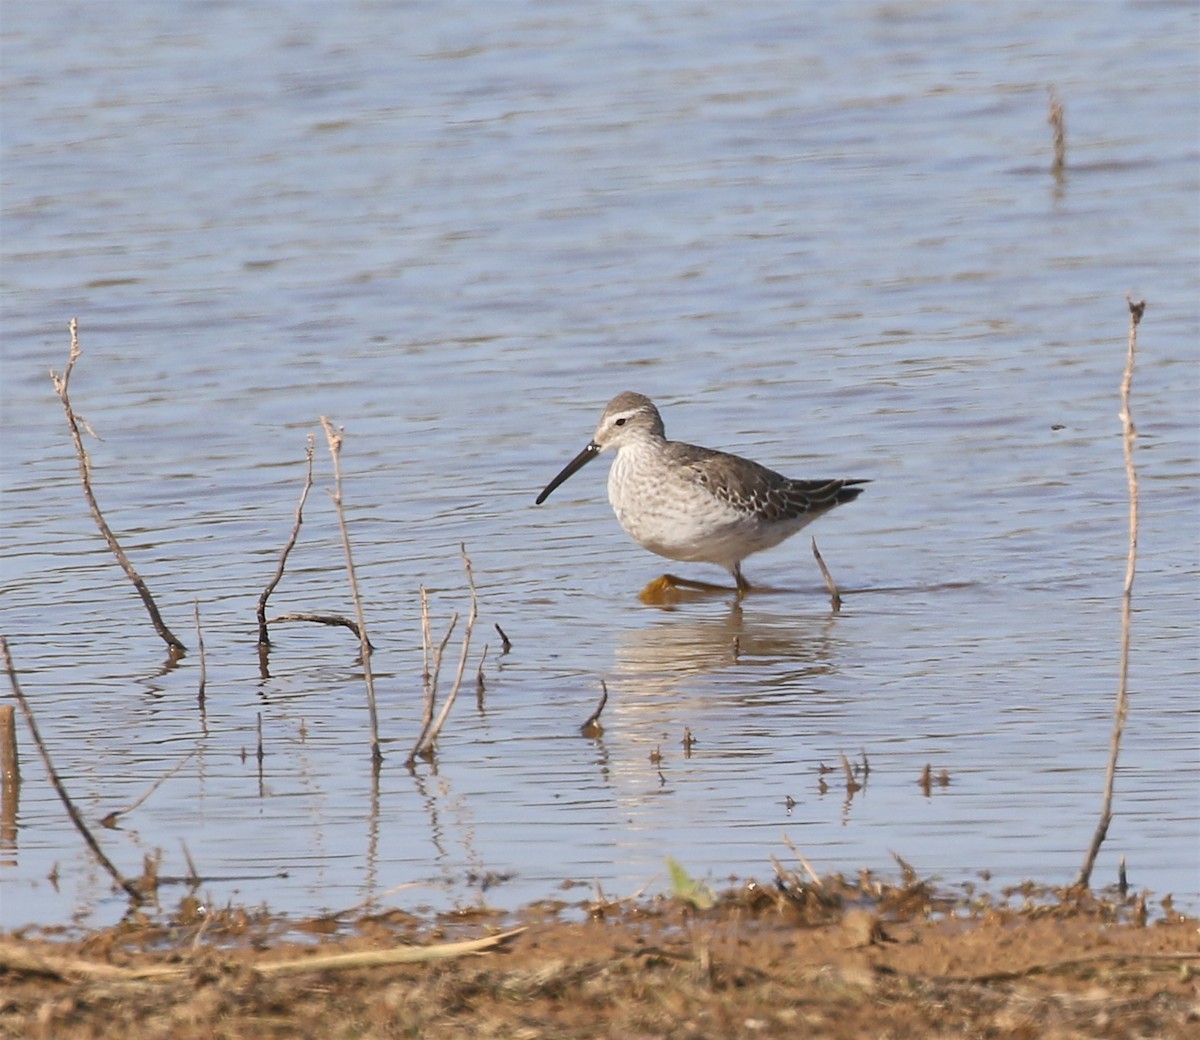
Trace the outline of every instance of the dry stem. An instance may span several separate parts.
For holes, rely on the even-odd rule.
[[[139,797],[125,808],[112,811],[105,815],[101,821],[104,826],[109,827],[115,826],[116,822],[121,816],[126,815],[140,806],[165,782],[173,776],[196,755],[197,751],[194,749],[189,752],[174,766],[167,772],[159,778]]]
[[[601,736],[605,730],[599,721],[600,716],[606,705],[608,696],[606,683],[601,678],[600,683],[602,691],[598,705],[581,726],[580,731],[583,736],[593,738]]]
[[[401,946],[385,950],[374,950],[271,961],[254,965],[254,971],[267,976],[288,975],[320,971],[343,970],[426,962],[480,953],[502,946],[527,930],[521,927],[479,939],[422,946]],[[195,971],[194,965],[158,965],[134,968],[94,961],[32,953],[15,942],[0,943],[0,967],[8,971],[40,975],[64,979],[88,978],[127,982],[175,979]]]
[[[258,622],[258,647],[269,648],[270,644],[266,616],[266,608],[268,600],[283,576],[287,559],[297,540],[302,522],[303,509],[313,481],[312,477],[314,450],[314,436],[310,433],[307,438],[306,449],[306,480],[295,513],[294,522],[290,536],[282,552],[275,574],[262,593],[258,602],[257,614]]]
[[[426,696],[426,724],[408,759],[410,767],[417,756],[428,757],[432,756],[436,742],[460,690],[468,658],[471,639],[478,612],[477,595],[472,566],[464,544],[460,544],[460,551],[469,586],[470,606],[464,631],[460,657],[452,687],[435,722],[430,727],[428,720],[433,708],[442,655],[458,617],[457,613],[453,616],[449,629],[438,649]],[[427,621],[427,609],[423,614],[423,622]],[[424,589],[422,588],[424,606]]]
[[[61,377],[51,369],[50,374],[55,390],[63,405],[78,461],[83,489],[93,518],[111,550],[133,584],[148,612],[155,630],[167,644],[173,661],[186,653],[186,647],[177,639],[164,622],[155,602],[142,578],[137,573],[100,511],[90,482],[90,463],[82,441],[78,420],[70,402],[68,390],[70,376],[75,363],[81,355],[77,330],[77,319],[71,318],[69,325],[71,347],[68,362]]]
[[[322,614],[306,612],[290,612],[271,618],[269,624],[300,621],[347,628],[361,641],[361,634],[357,623],[353,620],[340,615]],[[367,644],[369,649],[374,650],[373,646],[368,639]]]
[[[812,541],[812,552],[817,562],[828,590],[831,596],[831,606],[834,613],[839,612],[842,601],[839,590],[826,565],[819,551],[814,537]]]
[[[322,416],[320,420],[326,436],[334,467],[335,487],[331,494],[338,517],[357,622],[360,645],[360,654],[365,678],[371,735],[372,759],[376,764],[382,761],[379,739],[374,680],[370,659],[371,645],[367,635],[362,601],[357,581],[343,504],[340,454],[344,430],[335,429],[326,417]]]
[[[1064,108],[1055,90],[1051,87],[1049,95],[1049,109],[1047,121],[1053,129],[1054,151],[1054,157],[1052,165],[1052,171],[1057,178],[1062,178],[1065,167],[1066,146],[1065,139],[1065,131]]]
[[[68,795],[41,738],[31,709],[20,688],[6,638],[0,635],[0,647],[12,690],[25,718],[47,774],[75,826],[96,858],[112,877],[137,905],[144,901],[143,894],[134,883],[125,878],[103,851]]]
[[[1127,297],[1130,319],[1126,364],[1121,386],[1121,409],[1119,414],[1123,428],[1123,447],[1129,499],[1129,537],[1126,570],[1122,600],[1120,654],[1118,685],[1101,816],[1075,885],[1088,887],[1094,864],[1112,818],[1112,804],[1119,747],[1128,711],[1128,693],[1127,682],[1131,631],[1132,593],[1136,569],[1139,504],[1139,490],[1134,458],[1136,431],[1131,412],[1131,391],[1137,344],[1137,330],[1145,308],[1145,300],[1135,303]]]
[[[194,602],[194,616],[199,657],[199,672],[197,700],[202,713],[204,709],[206,696],[206,683],[207,677],[205,648],[202,631],[198,598]]]

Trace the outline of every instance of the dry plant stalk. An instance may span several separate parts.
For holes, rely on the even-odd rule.
[[[282,552],[275,574],[262,593],[258,602],[257,614],[258,624],[258,646],[263,649],[269,648],[270,644],[266,616],[266,607],[269,598],[281,580],[284,573],[287,559],[297,540],[302,523],[303,509],[313,482],[312,476],[315,440],[313,434],[308,434],[306,446],[306,480],[295,513],[294,522],[290,536]]]
[[[20,785],[20,770],[15,727],[15,708],[10,705],[1,705],[0,710],[0,778],[5,785],[11,784]]]
[[[605,731],[599,720],[607,702],[608,693],[606,684],[602,678],[600,682],[602,692],[597,706],[581,726],[580,731],[583,736],[591,738],[600,737]]]
[[[71,405],[68,390],[70,376],[76,362],[81,355],[77,330],[77,319],[72,318],[69,323],[71,346],[68,362],[61,377],[52,369],[50,375],[57,395],[63,405],[78,461],[83,489],[93,518],[111,550],[137,591],[149,614],[155,630],[167,644],[172,659],[176,660],[186,654],[186,647],[177,639],[164,622],[155,602],[142,578],[137,573],[100,511],[90,482],[90,463],[82,441],[78,418]]]
[[[1127,297],[1130,319],[1126,364],[1121,386],[1121,409],[1119,415],[1123,429],[1123,448],[1129,500],[1129,535],[1126,572],[1123,586],[1118,686],[1101,814],[1100,819],[1075,884],[1081,887],[1088,887],[1095,861],[1111,821],[1115,774],[1120,744],[1128,712],[1128,669],[1131,634],[1132,594],[1136,569],[1139,509],[1139,489],[1134,457],[1134,449],[1137,435],[1131,412],[1131,392],[1137,345],[1137,330],[1146,305],[1144,300],[1136,303]]]
[[[20,778],[19,758],[15,727],[15,708],[11,705],[0,705],[0,850],[12,850],[17,848],[19,798],[20,794]],[[11,865],[7,855],[0,855],[0,865]]]
[[[421,586],[423,643],[425,659],[425,711],[423,728],[406,762],[411,768],[418,757],[432,758],[436,742],[460,690],[468,658],[471,639],[477,615],[477,594],[472,565],[464,544],[460,544],[460,551],[469,587],[470,606],[464,631],[460,657],[452,687],[437,718],[433,721],[442,657],[458,619],[458,613],[454,614],[446,633],[436,650],[431,669],[428,663],[430,636],[427,596],[425,588]]]
[[[177,773],[197,754],[197,749],[189,752],[174,766],[163,775],[153,782],[145,792],[133,802],[124,808],[111,811],[102,818],[101,824],[106,827],[114,827],[121,816],[126,815],[139,807],[153,795],[161,785]]]
[[[199,670],[197,700],[201,711],[203,711],[206,697],[206,687],[207,677],[205,647],[203,637],[199,608],[199,602],[197,598],[194,602],[194,617],[199,657]]]
[[[826,565],[813,536],[812,541],[812,551],[821,572],[827,588],[831,596],[831,605],[833,613],[839,613],[842,601],[839,590]]]
[[[358,628],[361,661],[364,670],[371,735],[372,759],[377,764],[383,760],[380,747],[373,672],[370,664],[371,646],[367,633],[361,595],[358,586],[343,503],[340,455],[344,430],[335,428],[323,415],[320,419],[326,435],[334,469],[335,485],[331,495],[337,513]]]
[[[480,953],[500,947],[526,931],[525,926],[478,939],[425,946],[402,946],[388,949],[306,957],[297,959],[267,961],[253,965],[253,971],[266,976],[292,975],[317,971],[344,970],[427,962]],[[94,961],[32,953],[18,943],[4,942],[0,944],[0,968],[10,971],[62,979],[96,979],[128,982],[177,979],[194,971],[196,966],[190,964],[162,965],[134,968]]]
[[[357,623],[353,620],[340,615],[324,614],[305,612],[289,612],[270,619],[270,624],[299,621],[346,628],[350,631],[361,641],[362,636]],[[373,651],[373,647],[368,638],[367,643],[369,650]]]
[[[13,693],[21,709],[48,776],[73,823],[98,861],[129,896],[135,904],[141,904],[145,900],[143,894],[134,883],[125,878],[104,852],[87,826],[65,789],[42,740],[31,709],[20,688],[6,638],[0,635],[0,649]]]
[[[794,843],[785,833],[782,839],[789,849],[800,862],[804,868],[814,886],[819,889],[824,887],[820,877],[798,847]]]
[[[425,585],[420,585],[422,616],[424,712],[421,730],[406,763],[411,767],[426,741],[427,736],[433,726],[441,664],[445,650],[456,626],[460,614],[456,612],[452,615],[446,632],[430,659],[430,649],[432,641],[428,602],[428,595]]]
[[[1049,109],[1047,121],[1053,130],[1054,152],[1052,171],[1057,178],[1061,178],[1064,172],[1066,152],[1064,108],[1055,90],[1051,88],[1049,94]]]

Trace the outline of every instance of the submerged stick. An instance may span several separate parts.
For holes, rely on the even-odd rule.
[[[842,601],[839,590],[821,555],[814,537],[812,537],[812,551],[821,572],[827,588],[831,596],[831,606],[834,613],[839,612]]]
[[[304,612],[290,612],[272,618],[269,623],[274,624],[284,622],[308,622],[332,626],[344,627],[351,631],[361,642],[362,636],[357,623],[353,620],[340,615],[323,614]],[[368,639],[366,644],[370,650],[375,649]]]
[[[382,761],[378,731],[374,678],[370,660],[371,644],[367,635],[362,600],[357,581],[343,503],[340,455],[344,431],[336,428],[323,415],[320,419],[326,436],[334,467],[335,487],[331,495],[337,513],[358,628],[361,660],[364,672],[370,726],[372,760],[377,763]]]
[[[259,599],[257,608],[258,630],[258,647],[269,648],[270,644],[266,616],[266,607],[269,598],[283,577],[287,559],[297,540],[302,523],[303,509],[313,482],[312,477],[315,439],[311,433],[307,436],[306,451],[306,479],[295,512],[293,525],[290,536],[282,551],[275,574],[264,589]]]
[[[172,658],[183,657],[187,648],[177,639],[164,622],[155,602],[142,578],[137,573],[100,511],[90,482],[90,465],[79,428],[78,418],[70,402],[68,388],[70,376],[75,363],[81,355],[77,330],[77,319],[71,318],[69,325],[71,345],[68,362],[61,377],[51,369],[50,375],[56,392],[64,408],[69,428],[76,451],[83,489],[93,518],[112,552],[134,586],[147,610],[156,631],[167,644]]]
[[[197,753],[196,748],[189,752],[174,766],[162,776],[153,782],[149,788],[133,802],[124,808],[111,811],[102,818],[100,822],[104,826],[110,828],[114,827],[120,817],[126,815],[141,806],[165,782],[181,770]]]
[[[602,691],[600,699],[597,706],[581,726],[580,731],[583,736],[593,738],[601,736],[605,730],[598,720],[606,705],[608,696],[606,683],[601,678],[600,683]]]
[[[7,852],[17,849],[19,799],[21,782],[15,723],[15,708],[11,705],[0,705],[0,850]],[[0,865],[13,865],[7,855],[0,855]]]
[[[205,648],[202,632],[198,598],[194,602],[194,616],[199,657],[199,671],[197,701],[202,714],[205,706],[207,674]]]
[[[1065,170],[1066,150],[1064,108],[1055,90],[1051,88],[1049,94],[1049,108],[1047,120],[1053,131],[1054,155],[1052,170],[1056,178],[1061,179]]]
[[[144,901],[143,894],[134,883],[125,878],[104,852],[84,821],[65,789],[42,740],[31,709],[20,688],[6,638],[0,635],[0,649],[13,693],[21,709],[48,776],[73,823],[98,861],[137,905]]]
[[[10,705],[2,705],[0,709],[0,781],[6,786],[10,784],[20,785],[20,771],[15,728],[15,709]]]
[[[421,728],[406,763],[411,767],[421,746],[433,722],[436,698],[436,675],[432,668],[430,655],[432,641],[427,589],[422,583],[419,587],[421,610],[421,620],[423,663],[422,675],[424,708]],[[451,623],[450,631],[452,631],[457,615]],[[440,669],[440,648],[437,660]],[[449,639],[449,631],[445,639]],[[446,645],[443,640],[442,649]]]
[[[1139,489],[1134,457],[1134,448],[1137,435],[1131,412],[1131,392],[1137,345],[1137,330],[1145,308],[1145,300],[1135,303],[1127,297],[1130,319],[1126,364],[1121,386],[1121,409],[1118,417],[1122,420],[1124,457],[1129,501],[1129,535],[1126,571],[1122,595],[1121,632],[1117,694],[1100,819],[1075,884],[1087,888],[1095,861],[1111,821],[1116,768],[1120,744],[1128,712],[1128,670],[1131,633],[1132,595],[1136,569],[1139,513]]]

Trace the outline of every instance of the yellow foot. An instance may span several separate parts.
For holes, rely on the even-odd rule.
[[[739,590],[724,586],[681,578],[670,574],[666,574],[648,583],[638,596],[641,601],[649,605],[667,605],[680,602],[688,597],[688,593],[718,593],[727,594],[734,591],[740,595]]]

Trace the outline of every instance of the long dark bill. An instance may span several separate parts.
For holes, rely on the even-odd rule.
[[[537,498],[535,504],[540,505],[548,498],[550,494],[571,476],[600,453],[601,447],[593,441],[588,444],[578,455],[569,462],[557,476],[553,478]]]

